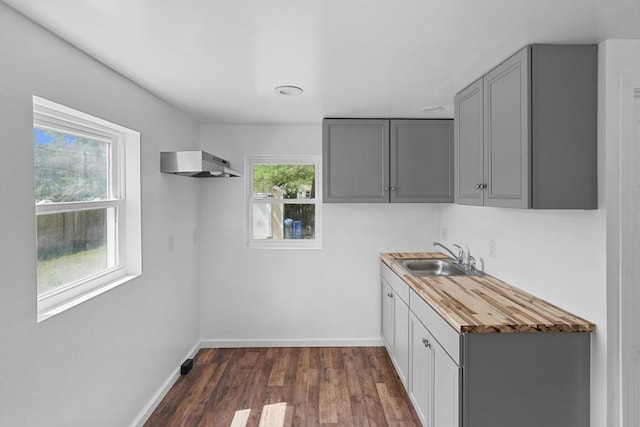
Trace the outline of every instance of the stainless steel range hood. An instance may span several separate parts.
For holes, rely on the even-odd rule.
[[[166,173],[200,178],[205,177],[242,177],[241,173],[231,168],[229,161],[223,159],[203,151],[174,151],[170,152],[161,152],[161,172]]]

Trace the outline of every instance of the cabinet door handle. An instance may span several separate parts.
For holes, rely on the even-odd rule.
[[[389,187],[385,186],[384,189],[384,191],[389,191]]]
[[[391,293],[387,293],[387,296],[391,298],[393,297],[393,294]]]
[[[476,185],[476,189],[483,189],[487,188],[487,184],[483,183],[481,183]]]
[[[428,349],[431,348],[431,345],[429,341],[425,338],[423,338],[422,341],[423,345]]]
[[[393,186],[389,189],[391,189],[391,191],[396,191],[397,189],[397,187]]]

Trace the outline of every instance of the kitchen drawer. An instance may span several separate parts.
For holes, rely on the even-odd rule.
[[[405,304],[409,305],[409,285],[404,282],[398,275],[385,264],[382,261],[380,264],[380,270],[381,276],[386,283],[390,285],[395,292],[405,303]]]
[[[433,336],[444,349],[457,365],[461,364],[460,350],[461,346],[461,335],[454,329],[428,304],[412,289],[410,289],[410,309],[416,316],[426,327]]]

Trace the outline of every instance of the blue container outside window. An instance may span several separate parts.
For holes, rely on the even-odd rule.
[[[293,238],[296,239],[301,239],[302,237],[302,222],[300,221],[293,221]]]
[[[289,218],[285,218],[283,222],[284,224],[284,239],[290,239],[294,238],[294,223],[293,219]]]

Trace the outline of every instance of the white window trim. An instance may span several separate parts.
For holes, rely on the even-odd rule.
[[[116,159],[113,180],[121,184],[113,189],[118,198],[91,202],[37,205],[36,214],[52,213],[73,210],[112,207],[117,207],[120,211],[118,218],[118,240],[123,243],[117,245],[117,267],[110,269],[39,296],[37,300],[37,321],[40,322],[142,275],[141,250],[140,156],[140,133],[39,97],[33,95],[34,121],[37,126],[60,130],[68,134],[71,129],[77,135],[112,142],[112,158]]]
[[[321,197],[322,193],[321,156],[313,155],[246,155],[245,160],[245,189],[246,211],[245,242],[246,248],[275,249],[322,249],[322,208]],[[254,164],[301,164],[314,165],[316,177],[315,188],[315,199],[305,199],[263,200],[257,201],[253,199],[253,168]],[[293,239],[273,240],[253,239],[253,203],[276,204],[315,204],[315,222],[314,239]]]

